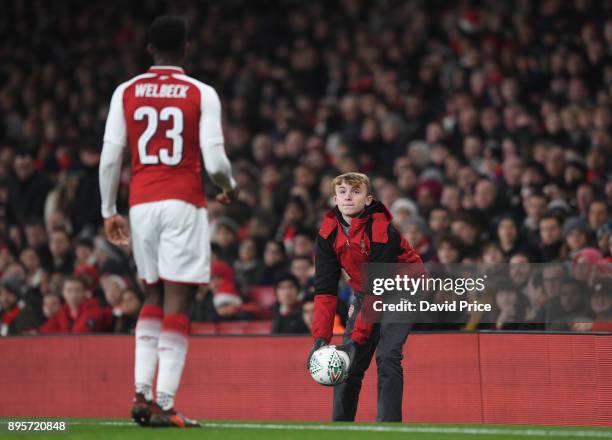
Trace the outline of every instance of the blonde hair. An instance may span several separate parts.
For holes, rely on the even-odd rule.
[[[334,190],[338,186],[344,183],[352,187],[361,186],[361,184],[365,184],[368,194],[371,194],[371,190],[370,181],[367,175],[362,173],[352,172],[348,172],[350,173],[345,173],[338,176],[333,179],[332,183]]]

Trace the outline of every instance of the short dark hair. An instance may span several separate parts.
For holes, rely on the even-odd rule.
[[[186,36],[187,32],[186,25],[186,21],[180,17],[164,15],[155,19],[149,28],[149,41],[155,50],[168,53],[174,53],[183,49],[186,43]]]
[[[83,289],[87,288],[85,280],[81,277],[81,276],[72,274],[65,277],[62,284],[62,288],[68,283],[74,282],[79,283],[80,283]]]
[[[542,223],[545,220],[551,220],[549,219],[555,220],[558,225],[562,227],[563,222],[561,218],[557,215],[553,213],[548,212],[543,215],[540,219],[538,223],[538,225]]]
[[[298,291],[300,288],[300,284],[298,280],[293,274],[289,273],[285,273],[281,275],[275,280],[274,288],[278,288],[280,284],[281,283],[287,281],[291,282]]]

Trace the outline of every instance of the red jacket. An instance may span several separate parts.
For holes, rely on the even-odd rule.
[[[66,303],[57,313],[38,328],[39,332],[44,334],[61,333],[91,333],[109,331],[112,325],[112,309],[109,307],[101,307],[97,299],[86,299],[80,305],[78,309],[77,315],[74,319],[71,315],[69,306]]]
[[[349,284],[356,293],[362,292],[363,263],[415,263],[422,264],[422,259],[392,224],[392,216],[382,203],[375,201],[357,218],[352,219],[347,236],[343,226],[347,227],[337,207],[330,211],[325,215],[317,237],[315,259],[315,308],[312,329],[313,336],[330,340],[332,335],[333,323],[337,302],[337,290],[342,268],[349,277]],[[359,343],[365,342],[372,329],[372,323],[363,322],[361,310],[356,318],[351,338]]]

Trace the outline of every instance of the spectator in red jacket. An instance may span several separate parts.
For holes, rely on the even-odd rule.
[[[82,279],[74,276],[69,276],[64,281],[62,289],[62,294],[65,302],[60,311],[38,328],[38,332],[45,334],[60,333],[88,333],[109,331],[112,324],[112,312],[110,308],[104,308],[100,306],[97,299],[86,299],[86,288]]]

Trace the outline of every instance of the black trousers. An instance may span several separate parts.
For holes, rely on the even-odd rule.
[[[365,343],[361,345],[357,351],[350,370],[349,376],[345,382],[334,387],[332,421],[354,421],[364,374],[368,368],[375,353],[378,371],[378,380],[377,421],[384,422],[402,422],[403,376],[403,369],[401,364],[403,357],[403,347],[411,328],[411,324],[401,323],[383,323],[375,323],[372,332]],[[344,339],[346,343],[353,328],[355,319],[361,306],[361,297],[356,297],[353,314],[348,319]]]

